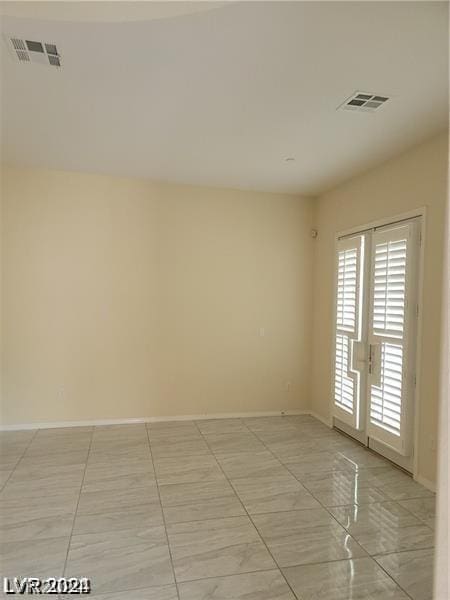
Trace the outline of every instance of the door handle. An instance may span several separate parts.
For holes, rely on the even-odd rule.
[[[366,355],[367,351],[367,347],[366,343],[359,341],[353,340],[351,341],[352,347],[352,370],[357,371],[362,371],[365,367],[368,360]]]
[[[373,354],[374,350],[373,348],[373,344],[369,344],[369,348],[368,365],[368,370],[369,374],[372,374],[373,372]]]
[[[380,343],[369,344],[368,370],[369,375],[373,376],[375,380],[379,380],[381,376],[381,357],[380,353],[381,349]],[[374,380],[371,382],[375,384]]]

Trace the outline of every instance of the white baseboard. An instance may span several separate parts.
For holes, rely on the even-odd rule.
[[[109,425],[120,425],[159,422],[214,419],[263,417],[266,416],[312,415],[311,411],[291,410],[283,411],[262,411],[235,413],[208,413],[189,415],[166,416],[117,419],[86,420],[80,421],[41,422],[37,423],[26,423],[7,425],[0,425],[0,431],[11,431],[37,429],[45,429],[71,427],[102,426]]]
[[[119,419],[107,419],[75,421],[46,422],[32,423],[26,423],[7,425],[0,425],[0,431],[12,431],[74,427],[121,425],[158,422],[162,422],[215,419],[236,418],[246,418],[272,416],[283,416],[310,415],[327,426],[332,428],[332,418],[328,419],[313,411],[307,410],[287,410],[283,411],[263,411],[232,413],[208,413],[185,415],[165,416]],[[415,480],[426,488],[433,492],[437,492],[435,483],[417,474]]]
[[[215,419],[236,418],[246,418],[272,416],[284,416],[309,415],[331,428],[332,426],[332,418],[328,419],[313,411],[307,410],[287,410],[283,411],[261,411],[234,413],[208,413],[185,415],[132,418],[71,421],[26,423],[7,425],[0,425],[0,431],[13,431],[43,429],[96,426],[119,425],[160,422]],[[418,474],[414,479],[419,483],[432,492],[436,493],[436,484]]]
[[[14,431],[23,430],[46,429],[56,428],[77,427],[111,425],[132,424],[145,423],[147,420],[143,418],[131,418],[127,419],[114,419],[94,420],[72,421],[49,422],[26,423],[7,425],[0,425],[0,431]]]
[[[331,428],[332,426],[332,418],[326,418],[317,413],[313,411],[309,411],[309,414],[327,426]]]
[[[421,476],[422,475],[416,475],[414,478],[418,483],[422,485],[429,490],[435,493],[436,493],[436,484],[430,480]]]

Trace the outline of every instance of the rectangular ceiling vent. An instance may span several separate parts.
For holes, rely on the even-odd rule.
[[[8,48],[13,57],[14,57],[20,62],[36,63],[58,67],[61,67],[61,57],[58,52],[56,45],[52,43],[47,43],[33,40],[21,39],[17,37],[8,37],[7,40]]]
[[[378,110],[388,102],[390,98],[386,96],[362,92],[356,92],[351,96],[342,104],[337,109],[367,112],[373,112]]]

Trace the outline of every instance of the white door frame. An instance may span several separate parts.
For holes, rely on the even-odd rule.
[[[422,324],[423,300],[424,254],[426,239],[426,207],[420,207],[410,211],[386,217],[344,230],[335,232],[334,241],[334,251],[333,262],[337,249],[337,243],[339,238],[358,234],[374,228],[392,224],[417,217],[421,217],[419,224],[420,245],[418,254],[419,260],[417,280],[418,284],[417,297],[418,313],[417,320],[417,340],[415,362],[416,385],[414,391],[413,404],[414,408],[413,459],[413,477],[417,480],[418,472],[419,438],[421,372],[420,368],[422,355]],[[334,409],[334,352],[332,352],[330,365],[331,381],[330,400],[329,404],[330,426],[333,427]],[[333,327],[331,335],[335,335],[336,323],[336,288],[337,278],[336,269],[334,269],[333,285],[332,320]]]

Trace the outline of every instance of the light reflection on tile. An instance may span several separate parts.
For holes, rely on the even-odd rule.
[[[366,483],[360,481],[360,472],[344,471],[332,471],[330,472],[320,472],[302,477],[301,482],[318,500],[323,506],[332,507],[353,504],[367,504],[384,501],[389,499],[380,489],[371,487]]]
[[[374,557],[377,561],[410,596],[414,600],[432,600],[433,596],[433,561],[434,553],[432,549],[414,551],[397,553]]]
[[[182,600],[293,600],[293,596],[267,549],[266,544],[283,567],[302,600],[342,600],[350,593],[354,600],[404,600],[404,594],[367,555],[367,549],[406,590],[414,600],[431,599],[432,551],[424,546],[433,545],[434,495],[387,462],[310,416],[293,416],[154,423],[0,433],[0,475],[6,483],[0,493],[0,535],[2,539],[2,566],[12,575],[61,576],[70,538],[73,533],[66,575],[90,574],[97,583],[92,598],[107,600],[178,600],[165,525],[168,529]]]
[[[249,514],[268,513],[273,512],[297,510],[311,508],[319,508],[321,504],[294,478],[288,475],[285,479],[281,478],[273,479],[269,477],[252,477],[232,480],[232,484],[242,502]]]
[[[434,496],[428,497],[413,499],[399,501],[399,504],[410,512],[419,519],[427,524],[434,529],[435,524],[436,510],[436,500]]]
[[[420,521],[409,512],[396,503],[392,502],[385,502],[359,506],[355,505],[330,509],[331,513],[349,532],[370,555],[389,552],[432,547],[434,542],[434,534],[432,530]]]
[[[283,572],[296,595],[303,600],[367,600],[408,600],[408,596],[401,589],[371,558],[359,558],[339,561],[310,565],[286,568]]]
[[[336,560],[361,556],[366,556],[366,552],[362,549],[343,527],[338,524],[324,508],[303,510],[251,516],[253,521],[279,566],[288,566]]]
[[[316,473],[322,471],[328,471],[353,470],[353,465],[344,457],[338,453],[329,451],[319,452],[310,453],[306,452],[297,454],[293,457],[285,459],[280,458],[281,462],[286,465],[291,473],[300,480],[310,473]]]
[[[387,496],[394,500],[400,500],[412,498],[427,497],[434,497],[433,493],[415,481],[410,478],[407,482],[396,483],[397,482],[384,485],[380,487]]]

